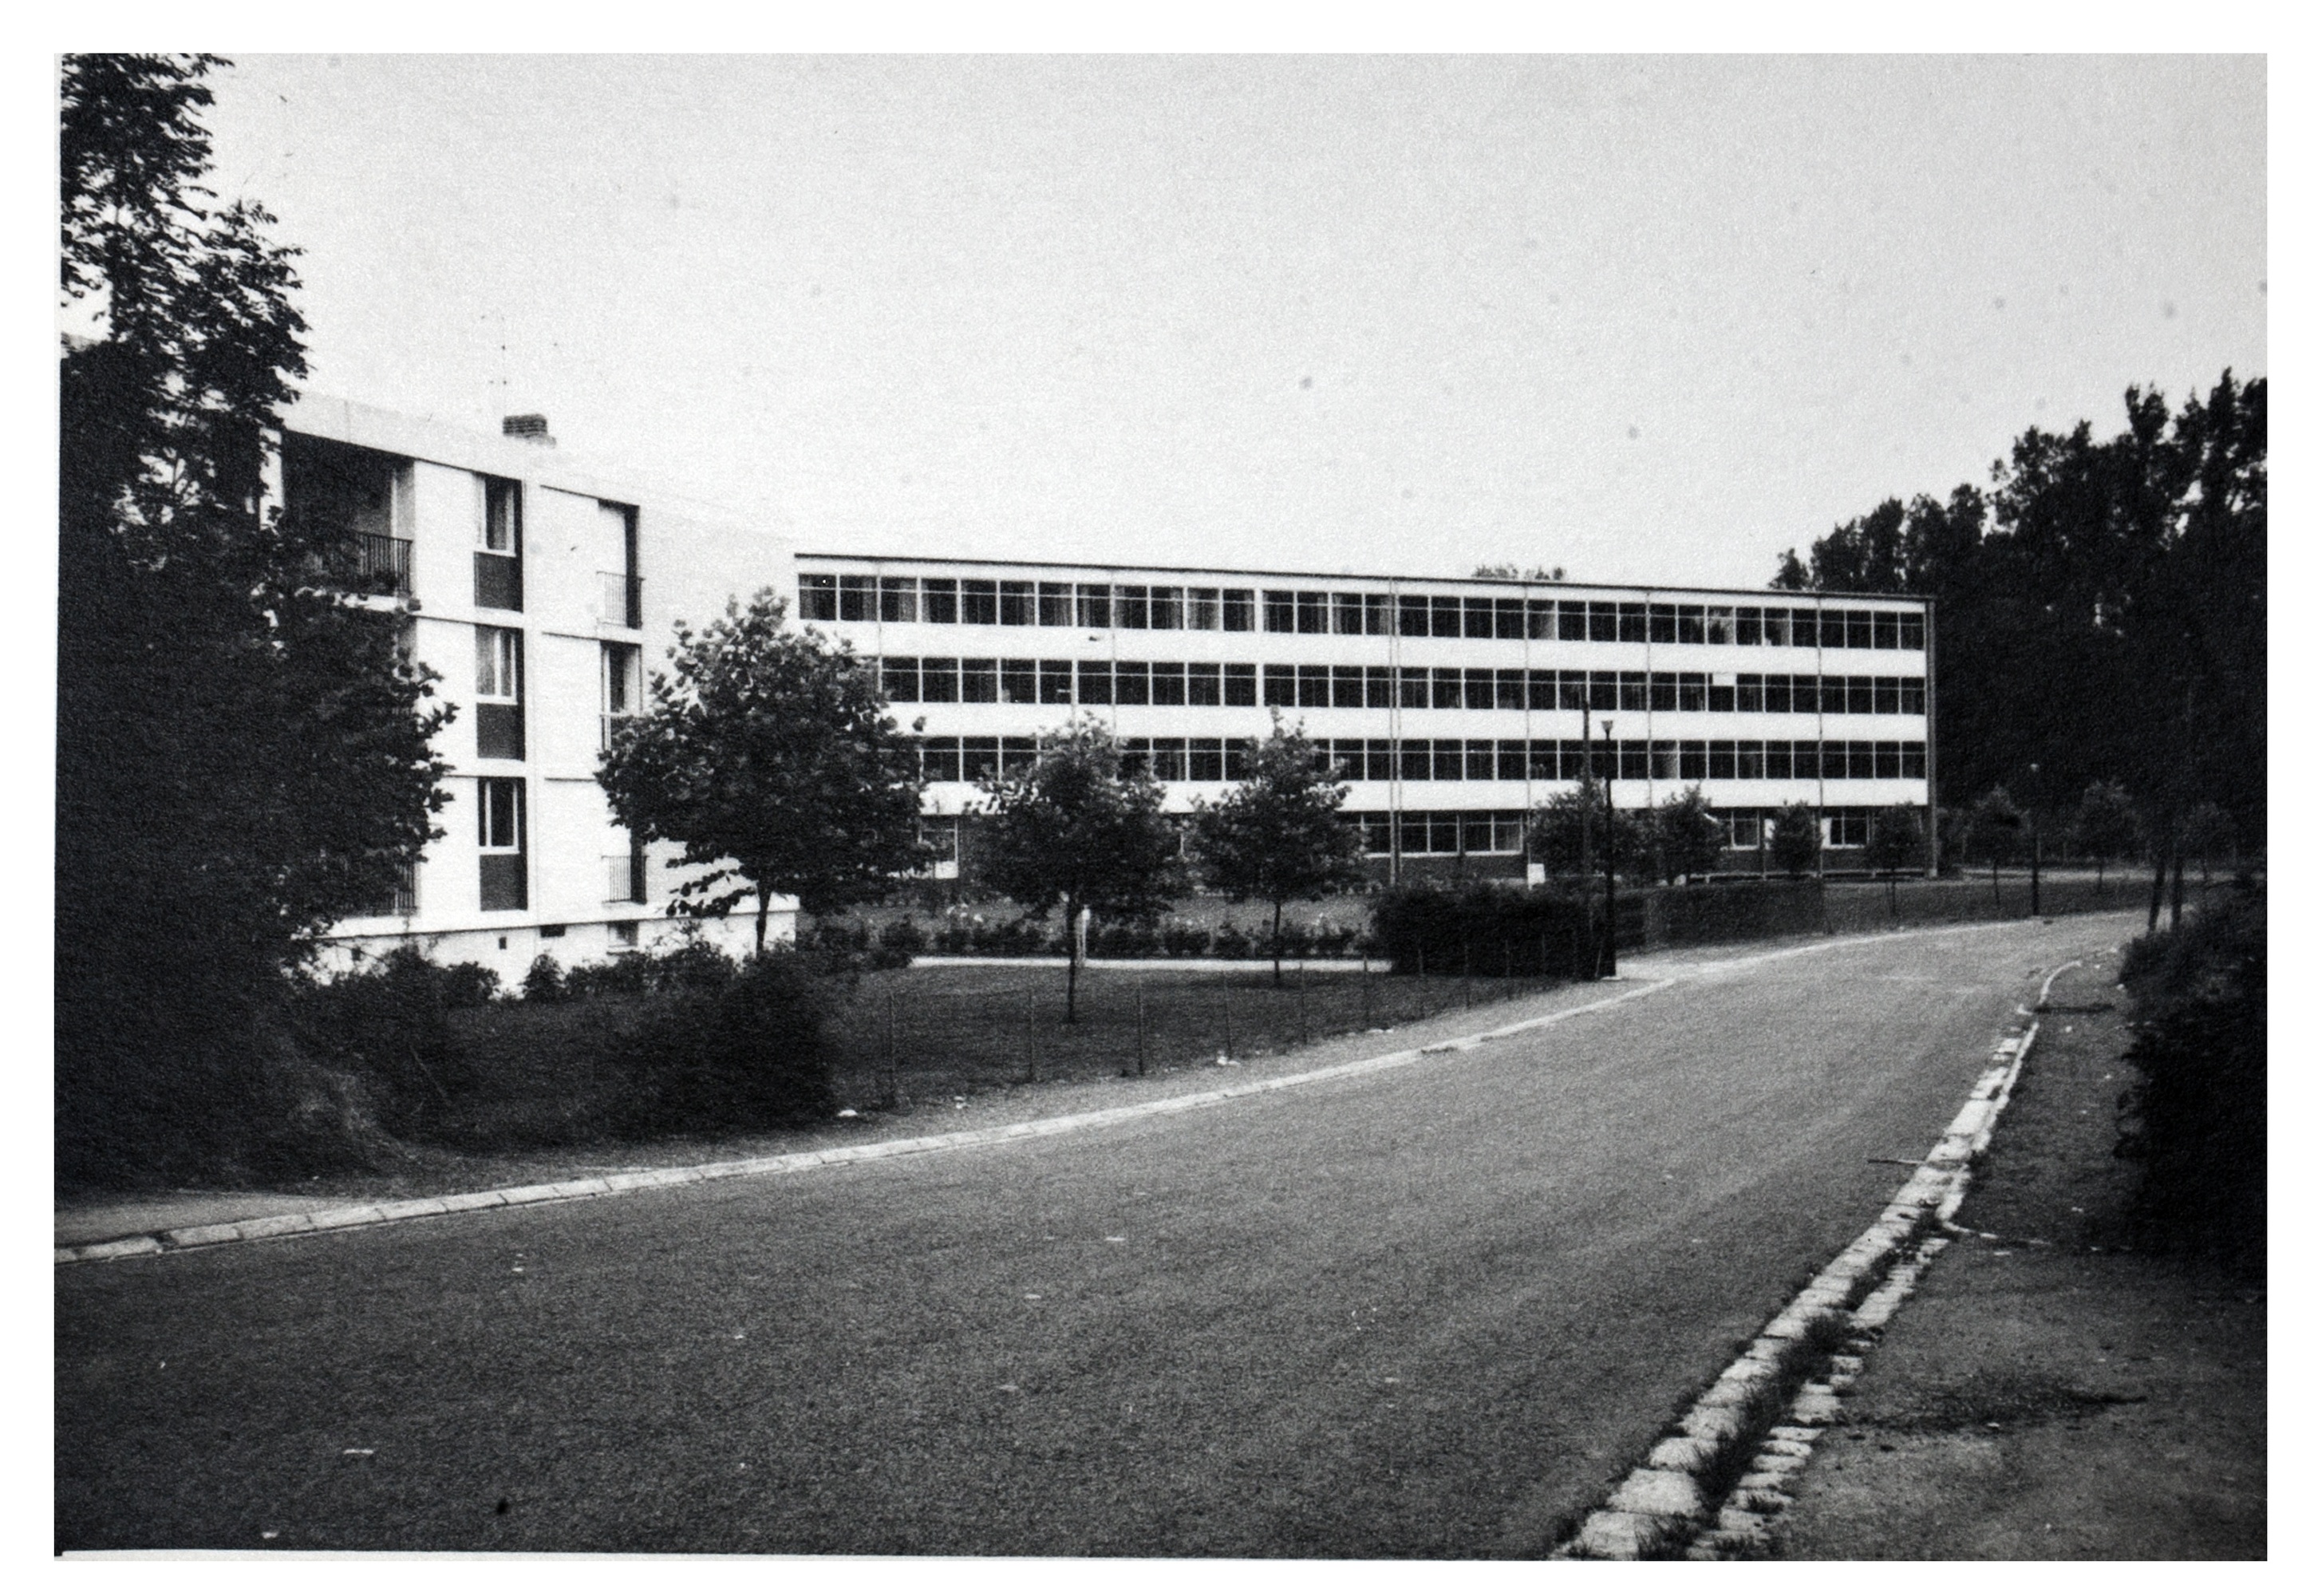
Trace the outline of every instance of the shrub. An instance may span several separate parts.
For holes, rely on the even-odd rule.
[[[905,916],[883,927],[879,939],[880,948],[889,953],[897,953],[912,957],[925,951],[930,941],[926,932],[912,917]]]
[[[1509,889],[1481,881],[1451,887],[1405,884],[1384,891],[1373,911],[1372,939],[1399,974],[1460,973],[1467,955],[1475,972],[1593,976],[1603,944],[1603,920],[1597,908],[1575,896],[1552,892]]]
[[[942,953],[956,955],[969,953],[973,948],[975,939],[975,928],[967,922],[952,922],[941,928],[934,935],[934,941]]]
[[[440,989],[445,1005],[453,1009],[477,1007],[489,1002],[498,996],[501,983],[496,971],[479,963],[466,961],[440,967]]]
[[[568,994],[561,968],[551,954],[542,952],[534,958],[523,980],[521,989],[524,1001],[548,1002],[562,1001]]]
[[[2132,1018],[2136,1033],[2127,1055],[2137,1078],[2122,1097],[2123,1130],[2115,1152],[2142,1168],[2137,1216],[2150,1245],[2203,1253],[2233,1267],[2261,1273],[2264,1265],[2266,1118],[2265,920],[2263,891],[2238,890],[2169,930],[2137,939],[2125,957],[2121,977],[2132,992]]]
[[[1193,957],[1205,955],[1212,942],[1212,935],[1204,928],[1189,922],[1173,921],[1161,926],[1159,934],[1163,950],[1169,957]]]
[[[1211,951],[1215,957],[1245,958],[1252,957],[1254,950],[1253,939],[1232,922],[1225,920],[1211,935]]]
[[[835,1002],[826,978],[812,968],[806,955],[779,949],[750,960],[732,980],[711,990],[691,989],[664,999],[610,1043],[627,1085],[626,1126],[629,1133],[707,1133],[757,1129],[823,1118],[835,1105],[827,1033]]]
[[[1312,937],[1308,926],[1296,921],[1285,921],[1281,923],[1277,931],[1276,954],[1285,957],[1303,957],[1308,955],[1312,947]]]
[[[1321,921],[1312,933],[1312,944],[1313,952],[1321,957],[1342,957],[1352,950],[1359,937],[1358,929],[1350,925],[1334,926]]]
[[[287,1014],[295,1045],[314,1065],[342,1079],[333,1082],[308,1073],[288,1089],[290,1098],[307,1104],[304,1115],[349,1110],[396,1137],[419,1133],[439,1117],[469,1079],[446,1021],[451,992],[471,990],[473,982],[431,963],[416,947],[395,947],[379,960],[326,982],[303,981],[292,993]]]

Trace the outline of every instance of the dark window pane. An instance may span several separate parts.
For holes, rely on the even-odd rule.
[[[1116,702],[1120,705],[1146,705],[1150,701],[1150,670],[1147,662],[1124,661],[1115,665]]]
[[[966,737],[961,740],[961,780],[975,781],[994,778],[998,772],[999,739],[993,737]]]
[[[1011,704],[1034,704],[1037,701],[1037,668],[1034,660],[1004,659],[1000,666],[1000,701]]]
[[[996,662],[992,658],[966,658],[961,663],[962,702],[997,702],[997,681]]]
[[[923,745],[923,779],[928,781],[953,781],[961,780],[960,751],[958,738],[927,738]]]
[[[839,578],[839,597],[838,618],[843,621],[865,621],[873,619],[872,610],[875,579],[871,577],[845,575]]]
[[[1233,664],[1225,665],[1223,678],[1224,703],[1231,706],[1253,706],[1256,701],[1256,667],[1251,664]]]
[[[1120,585],[1115,588],[1115,608],[1117,627],[1127,630],[1147,630],[1149,625],[1149,590],[1145,586]]]
[[[831,574],[803,574],[799,577],[799,619],[806,621],[832,621],[836,619],[836,578]]]
[[[1755,607],[1738,607],[1736,613],[1736,640],[1739,645],[1758,646],[1763,642],[1762,611]]]
[[[1795,608],[1791,613],[1791,642],[1794,647],[1814,648],[1819,646],[1818,613],[1813,609]]]
[[[1466,708],[1476,710],[1490,710],[1496,708],[1495,672],[1489,669],[1470,668],[1464,672],[1464,703]]]
[[[1107,661],[1079,661],[1077,668],[1077,684],[1078,702],[1087,704],[1108,704],[1113,702],[1113,676],[1110,664]]]
[[[1047,627],[1069,627],[1075,624],[1075,606],[1073,587],[1069,583],[1042,582],[1038,586],[1038,624]]]
[[[1188,742],[1188,780],[1196,781],[1218,781],[1223,780],[1223,759],[1221,741],[1216,738],[1195,738]]]
[[[1184,618],[1184,594],[1180,587],[1152,587],[1150,591],[1150,626],[1152,630],[1182,630]]]
[[[923,701],[932,702],[953,702],[958,698],[958,662],[952,658],[926,658],[923,664]]]
[[[1179,662],[1158,662],[1151,666],[1151,701],[1155,705],[1179,706],[1187,704],[1185,665]]]
[[[917,620],[917,584],[915,578],[885,577],[879,581],[879,619],[885,622],[911,623]]]
[[[1335,666],[1331,670],[1332,701],[1337,708],[1360,708],[1365,706],[1365,670],[1359,666]]]
[[[1265,666],[1262,672],[1263,702],[1266,706],[1294,707],[1295,701],[1295,668],[1289,666]]]
[[[1223,592],[1223,629],[1231,631],[1250,631],[1253,630],[1254,609],[1252,590],[1225,588]]]
[[[1092,630],[1107,630],[1112,626],[1112,608],[1110,589],[1108,585],[1078,584],[1075,592],[1076,623],[1079,627]]]
[[[1705,629],[1703,607],[1700,605],[1679,605],[1677,609],[1677,642],[1683,644],[1700,644],[1705,641]]]
[[[1758,712],[1763,708],[1762,677],[1753,675],[1741,675],[1736,677],[1735,708],[1739,712]]]
[[[1323,634],[1329,630],[1329,597],[1324,592],[1298,592],[1295,596],[1296,622],[1295,630],[1302,633]]]
[[[1195,706],[1218,706],[1222,703],[1221,666],[1214,663],[1190,663],[1188,666],[1188,702]]]
[[[915,657],[886,657],[880,662],[879,681],[883,696],[890,702],[914,702],[919,701],[920,683],[918,662]]]
[[[1429,600],[1430,635],[1439,637],[1454,637],[1462,635],[1462,608],[1460,599],[1452,596],[1435,595]]]
[[[1289,591],[1265,590],[1263,594],[1263,630],[1271,632],[1291,632],[1294,630],[1294,595]]]
[[[1430,635],[1429,600],[1419,595],[1401,595],[1398,602],[1397,630],[1400,636],[1408,637]]]
[[[1455,667],[1435,667],[1431,672],[1431,707],[1444,710],[1463,708],[1462,672]]]
[[[1068,660],[1045,660],[1038,664],[1038,698],[1040,702],[1051,704],[1067,704],[1073,701],[1073,663]]]
[[[1642,602],[1619,602],[1617,606],[1618,617],[1617,637],[1620,641],[1644,643],[1648,640],[1647,606]]]
[[[923,619],[929,623],[952,624],[958,622],[957,582],[953,579],[925,578],[923,584]]]
[[[997,599],[996,586],[994,581],[980,579],[963,579],[962,584],[963,622],[967,624],[993,625],[997,623]]]
[[[1399,674],[1398,687],[1398,699],[1400,708],[1429,708],[1430,676],[1427,670],[1418,668],[1401,668]]]

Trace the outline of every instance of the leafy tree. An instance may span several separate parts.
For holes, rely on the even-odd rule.
[[[1971,806],[1968,812],[1967,836],[1970,849],[1992,866],[1995,905],[2000,903],[2000,872],[2001,865],[2014,860],[2024,844],[2025,818],[2003,787],[1994,786]]]
[[[2204,886],[2207,886],[2211,862],[2213,858],[2232,851],[2237,845],[2237,832],[2230,813],[2213,802],[2204,801],[2188,812],[2181,826],[2180,853],[2198,860]]]
[[[1163,788],[1143,766],[1127,767],[1112,735],[1100,724],[1079,719],[1046,742],[1034,765],[1021,775],[983,782],[990,820],[980,848],[980,871],[987,883],[1038,915],[1060,905],[1067,930],[1083,910],[1127,920],[1146,920],[1166,909],[1181,886],[1179,836],[1162,811]],[[1076,938],[1070,934],[1065,1021],[1073,1024],[1078,965]]]
[[[1767,851],[1778,868],[1792,877],[1805,875],[1815,869],[1822,851],[1822,833],[1815,812],[1805,803],[1794,803],[1777,812],[1772,818]]]
[[[1247,777],[1228,797],[1211,807],[1199,804],[1191,824],[1205,878],[1236,904],[1257,898],[1272,906],[1273,983],[1282,985],[1281,914],[1288,900],[1316,899],[1363,882],[1363,844],[1359,828],[1339,815],[1348,787],[1336,779],[1329,756],[1297,729],[1287,729],[1273,712],[1273,732],[1250,750]]]
[[[921,788],[913,751],[888,713],[871,668],[814,632],[786,630],[784,602],[767,588],[698,632],[678,623],[671,675],[653,673],[648,710],[618,727],[597,773],[616,818],[640,840],[681,842],[684,863],[706,868],[675,888],[676,912],[698,916],[724,916],[751,895],[755,899],[755,949],[764,951],[772,895],[792,895],[806,912],[820,915],[886,893],[896,878],[923,868],[927,855],[917,836]]]
[[[2096,862],[2098,891],[2103,891],[2103,874],[2108,861],[2124,854],[2137,842],[2139,829],[2135,807],[2125,789],[2116,782],[2093,781],[2084,792],[2075,817],[2074,834],[2078,844]]]
[[[296,525],[263,503],[266,462],[304,362],[292,251],[268,239],[272,218],[253,204],[207,209],[210,142],[200,123],[215,57],[76,56],[62,63],[60,140],[63,312],[84,333],[67,339],[60,365],[56,914],[58,1155],[66,1176],[185,1171],[295,1157],[289,1123],[322,1099],[345,1129],[355,1111],[322,1077],[301,1073],[281,1019],[314,933],[385,898],[432,837],[445,767],[428,746],[449,711],[426,707],[427,680],[400,652],[405,614],[390,601],[349,595],[325,578],[340,564],[339,529]]]
[[[1716,868],[1726,845],[1727,829],[1710,815],[1699,785],[1693,786],[1657,806],[1653,816],[1652,835],[1658,854],[1661,872],[1665,879],[1707,875]]]
[[[1896,903],[1895,873],[1914,868],[1922,862],[1925,835],[1919,809],[1911,804],[1887,807],[1871,817],[1863,858],[1868,870],[1886,875],[1888,904],[1893,915]]]
[[[1603,782],[1587,777],[1539,806],[1527,816],[1528,858],[1542,864],[1549,878],[1594,877],[1609,867],[1610,833]],[[1620,880],[1630,882],[1648,879],[1655,857],[1650,811],[1616,808],[1612,827],[1612,866]]]

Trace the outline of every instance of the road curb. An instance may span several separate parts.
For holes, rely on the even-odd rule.
[[[1401,1068],[1443,1054],[1467,1052],[1491,1042],[1620,1005],[1675,984],[1680,977],[1668,976],[1576,1006],[1476,1033],[1365,1058],[1171,1098],[983,1128],[848,1146],[437,1196],[346,1204],[304,1212],[172,1229],[54,1248],[57,1265],[164,1255],[245,1242],[360,1229],[480,1210],[569,1202],[732,1178],[776,1175],[1049,1136],[1182,1112],[1312,1084]]]
[[[1987,1146],[2035,1041],[2056,978],[2084,962],[2076,958],[2050,971],[2021,1032],[2007,1035],[1935,1147],[1876,1220],[1780,1311],[1577,1530],[1550,1554],[1554,1559],[1717,1561],[1756,1557],[1767,1552],[1772,1518],[1791,1502],[1788,1490],[1889,1321],[1948,1240],[1974,1164]]]

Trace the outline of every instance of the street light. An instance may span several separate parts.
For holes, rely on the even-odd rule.
[[[1612,736],[1614,721],[1611,719],[1601,721],[1606,744],[1605,800],[1606,929],[1600,974],[1604,977],[1617,976],[1616,950],[1615,853],[1613,837],[1612,783],[1618,761]]]

